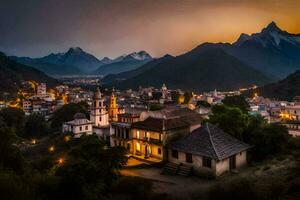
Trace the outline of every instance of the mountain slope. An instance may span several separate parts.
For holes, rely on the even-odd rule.
[[[285,31],[282,31],[273,21],[265,28],[259,33],[255,33],[251,35],[242,34],[236,42],[231,45],[229,44],[215,44],[219,47],[224,49],[228,53],[234,56],[245,63],[259,70],[272,75],[279,78],[282,78],[293,72],[300,69],[300,34],[291,34]]]
[[[22,81],[31,80],[33,80],[39,82],[43,82],[50,86],[54,86],[58,84],[58,81],[54,79],[47,76],[46,74],[31,67],[26,66],[18,63],[10,59],[4,54],[0,52],[0,92],[7,92],[12,93],[16,91],[20,86]]]
[[[39,60],[50,63],[60,65],[74,66],[78,68],[80,70],[84,72],[89,72],[94,70],[98,68],[99,66],[104,64],[94,56],[88,53],[87,53],[80,48],[78,47],[74,47],[76,48],[71,48],[65,53],[51,54],[47,56],[40,58]]]
[[[138,68],[130,71],[126,71],[118,74],[110,74],[106,76],[101,80],[103,84],[107,84],[114,85],[121,81],[131,78],[140,74],[148,70],[153,68],[159,64],[167,61],[175,57],[169,55],[165,55],[164,57],[152,60]]]
[[[245,94],[248,96],[253,96],[255,92],[256,93],[261,96],[265,97],[278,99],[283,100],[291,100],[296,96],[300,96],[300,70],[299,70],[283,79],[275,83],[264,85],[266,86],[259,87],[254,90],[249,91]]]
[[[97,70],[94,71],[90,74],[97,74],[101,75],[114,74],[122,73],[123,72],[133,70],[137,68],[150,61],[152,58],[148,53],[144,51],[139,51],[141,52],[134,52],[128,55],[124,55],[117,58],[110,63],[105,65],[100,66]]]
[[[138,75],[116,84],[116,87],[123,89],[130,88],[137,88],[140,86],[151,86],[160,87],[164,82],[171,88],[177,88],[196,91],[204,91],[216,89],[222,90],[239,89],[237,88],[253,84],[263,84],[272,80],[268,76],[248,66],[234,57],[230,55],[221,49],[209,44],[203,44],[189,52],[180,56],[171,59],[165,62],[160,63],[153,68],[149,69]]]
[[[76,75],[83,74],[83,72],[76,67],[74,66],[64,65],[60,65],[51,63],[38,59],[34,59],[26,57],[10,57],[17,62],[25,65],[30,66],[39,70],[49,75]]]

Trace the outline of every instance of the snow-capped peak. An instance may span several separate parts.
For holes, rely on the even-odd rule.
[[[137,60],[145,60],[152,59],[152,57],[145,51],[142,51],[138,52],[134,52],[128,55],[130,56]]]

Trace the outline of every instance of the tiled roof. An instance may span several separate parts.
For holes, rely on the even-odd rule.
[[[150,130],[160,132],[164,130],[169,130],[179,128],[187,127],[190,125],[179,118],[174,118],[164,119],[148,117],[146,120],[138,122],[133,123],[131,127],[136,128],[144,130]]]
[[[216,126],[208,123],[206,123],[201,127],[195,130],[190,134],[184,138],[171,143],[168,147],[171,149],[207,157],[217,160],[221,160],[229,157],[250,148],[250,145],[246,144],[242,142],[230,135],[226,133],[222,130]]]

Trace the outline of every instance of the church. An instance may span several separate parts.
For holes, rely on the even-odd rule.
[[[81,113],[75,115],[73,121],[63,123],[63,127],[62,131],[65,133],[69,132],[73,133],[75,137],[79,137],[84,134],[90,134],[94,133],[98,135],[98,137],[107,140],[109,139],[110,121],[113,121],[117,119],[119,112],[118,104],[117,103],[117,99],[113,90],[113,92],[110,98],[109,111],[108,112],[104,103],[105,99],[98,87],[94,95],[93,100],[90,111],[90,120],[86,119],[86,117]]]

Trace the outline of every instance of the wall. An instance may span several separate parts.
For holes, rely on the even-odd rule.
[[[192,166],[193,167],[193,171],[196,175],[203,176],[208,176],[210,177],[215,176],[216,164],[217,163],[213,160],[211,160],[211,168],[205,167],[204,168],[202,160],[203,162],[202,156],[196,155],[192,155],[192,157],[193,163],[187,163],[186,160],[186,153],[182,152],[178,152],[178,159],[172,157],[172,150],[169,149],[168,152],[168,159],[171,163],[172,162],[180,164],[181,163],[188,166]]]

